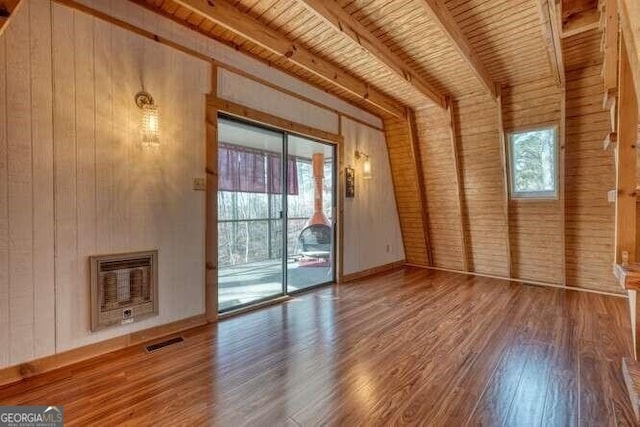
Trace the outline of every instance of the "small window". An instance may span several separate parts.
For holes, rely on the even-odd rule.
[[[556,127],[518,132],[509,133],[510,170],[511,198],[557,198],[558,193],[557,174],[557,148]]]

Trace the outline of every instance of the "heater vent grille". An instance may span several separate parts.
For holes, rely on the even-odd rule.
[[[157,259],[157,251],[149,251],[125,254],[97,256],[90,257],[91,267],[91,326],[92,332],[109,326],[128,324],[149,316],[158,314]]]
[[[183,342],[185,340],[181,337],[176,337],[162,342],[149,345],[145,347],[147,352],[150,353],[161,349],[171,345]]]

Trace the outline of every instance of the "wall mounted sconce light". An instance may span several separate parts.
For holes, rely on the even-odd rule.
[[[142,132],[142,145],[146,147],[156,147],[160,145],[159,130],[159,117],[158,108],[154,101],[153,97],[146,91],[142,90],[135,95],[135,103],[142,111],[141,134]]]
[[[370,179],[372,178],[370,156],[367,154],[361,151],[356,150],[355,153],[355,157],[358,161],[359,160],[364,157],[363,170],[363,178],[366,179]]]

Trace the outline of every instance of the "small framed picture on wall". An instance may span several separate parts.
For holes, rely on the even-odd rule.
[[[350,198],[355,198],[355,170],[350,167],[346,167],[345,172],[345,197]]]

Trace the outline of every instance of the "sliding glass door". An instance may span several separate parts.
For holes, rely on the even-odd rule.
[[[334,281],[333,255],[334,251],[334,147],[295,135],[289,135],[287,142],[289,155],[297,158],[297,191],[287,195],[287,289],[289,293]]]
[[[334,147],[298,136],[257,126],[221,116],[218,129],[218,279],[219,311],[229,311],[294,292],[334,281],[334,178]]]
[[[218,275],[219,310],[224,311],[255,303],[267,299],[283,295],[284,291],[283,256],[283,201],[282,188],[283,177],[282,166],[284,134],[254,126],[220,118],[218,136]]]

